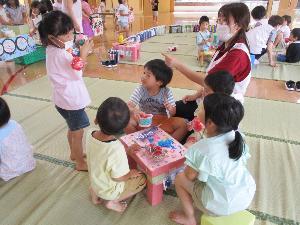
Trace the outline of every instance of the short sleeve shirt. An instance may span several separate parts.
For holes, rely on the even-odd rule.
[[[211,37],[209,36],[211,36],[209,31],[207,30],[205,31],[199,31],[196,36],[196,43],[198,47],[199,50],[208,51],[210,47],[210,43],[202,44],[201,43],[202,41],[207,40]]]
[[[23,24],[23,13],[26,13],[26,10],[24,6],[20,5],[20,6],[16,8],[12,8],[8,7],[5,8],[6,14],[10,15],[10,16],[12,20],[13,24]]]
[[[170,89],[166,87],[160,89],[159,93],[158,94],[154,96],[150,96],[146,88],[141,85],[141,86],[137,87],[130,98],[130,101],[139,106],[140,110],[146,113],[157,115],[167,115],[166,109],[164,105],[165,101],[173,106],[177,105],[175,103],[175,101],[173,95]]]
[[[118,9],[119,15],[121,11],[125,14],[128,14],[129,12],[129,10],[127,6],[123,4],[120,4]],[[120,15],[118,20],[121,22],[126,23],[128,23],[129,19],[129,16],[122,16]]]
[[[114,178],[118,178],[128,174],[130,170],[126,153],[125,149],[121,142],[118,140],[107,142],[103,142],[96,139],[92,136],[93,130],[90,130],[87,134],[86,142],[87,156],[87,161],[89,172],[89,176],[92,188],[96,192],[97,196],[106,200],[114,200],[118,199],[121,193],[123,192],[125,184],[124,182],[117,182],[112,179]]]

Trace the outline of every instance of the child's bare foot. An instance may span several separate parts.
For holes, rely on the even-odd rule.
[[[127,207],[127,206],[126,202],[111,201],[107,201],[105,204],[105,207],[109,209],[113,210],[117,212],[122,212],[120,213],[124,212]]]
[[[94,191],[90,186],[89,189],[91,197],[92,202],[94,205],[98,205],[102,203],[102,199],[98,197]]]
[[[75,157],[71,155],[70,154],[70,159],[73,161],[75,161]],[[87,157],[85,153],[83,154],[83,158],[86,158]]]
[[[76,161],[76,164],[75,169],[78,171],[82,171],[87,172],[88,171],[88,167],[86,162],[81,163],[77,163]]]
[[[188,225],[197,225],[196,219],[193,217],[194,218],[189,218],[185,215],[183,211],[172,211],[171,213],[170,211],[169,217],[171,220],[179,224]]]

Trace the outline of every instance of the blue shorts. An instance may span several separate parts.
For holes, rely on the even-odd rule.
[[[64,119],[66,120],[69,130],[72,131],[80,130],[81,129],[89,126],[90,125],[88,116],[87,115],[84,108],[83,109],[75,110],[66,110],[61,108],[57,106],[55,106],[57,110]]]

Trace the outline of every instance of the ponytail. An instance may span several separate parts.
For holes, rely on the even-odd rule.
[[[235,131],[235,137],[234,141],[229,144],[229,157],[232,159],[237,160],[242,156],[244,149],[245,145],[244,140],[242,136],[239,131]]]

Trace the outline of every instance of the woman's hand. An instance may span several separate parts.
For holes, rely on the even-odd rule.
[[[182,98],[183,103],[185,104],[190,101],[194,101],[199,97],[195,94],[193,95],[187,95]]]
[[[181,64],[180,63],[176,58],[169,55],[167,55],[163,53],[161,53],[165,58],[165,63],[170,67],[175,68],[179,67],[177,66]]]

